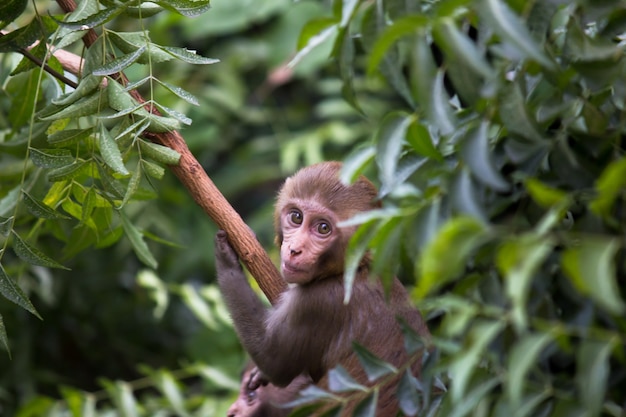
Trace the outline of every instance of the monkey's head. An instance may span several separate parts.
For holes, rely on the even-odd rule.
[[[380,203],[376,200],[377,188],[362,175],[354,184],[346,185],[341,182],[339,176],[342,165],[340,162],[322,162],[302,169],[286,180],[279,193],[275,211],[276,240],[281,250],[281,271],[284,279],[289,283],[304,284],[327,277],[341,275],[344,269],[344,261],[346,246],[356,227],[338,227],[339,223],[350,218],[358,213],[379,207]]]

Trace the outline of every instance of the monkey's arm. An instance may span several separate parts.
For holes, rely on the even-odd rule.
[[[302,349],[292,348],[293,342],[288,331],[267,331],[267,317],[269,313],[261,301],[250,287],[237,255],[232,248],[224,231],[219,231],[216,236],[215,243],[216,264],[218,284],[223,295],[240,339],[244,347],[262,372],[258,379],[263,380],[265,376],[272,383],[279,386],[286,386],[296,377],[304,371],[303,365],[306,353]]]

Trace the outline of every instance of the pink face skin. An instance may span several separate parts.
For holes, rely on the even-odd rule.
[[[281,247],[281,271],[286,283],[304,284],[316,278],[320,267],[319,261],[323,254],[329,250],[336,240],[340,238],[340,230],[336,225],[339,221],[333,213],[326,208],[311,201],[290,200],[283,208],[280,214],[280,219],[283,236]]]

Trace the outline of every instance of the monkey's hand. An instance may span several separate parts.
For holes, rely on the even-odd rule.
[[[238,256],[228,241],[226,232],[222,230],[219,230],[216,235],[215,242],[215,248],[216,266],[218,271],[225,271],[234,269],[237,270],[242,270],[242,268]]]
[[[270,382],[266,376],[259,368],[255,366],[250,372],[250,375],[247,383],[247,387],[250,391],[254,391],[261,386],[265,386]]]

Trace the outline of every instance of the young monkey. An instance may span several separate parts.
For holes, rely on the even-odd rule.
[[[369,280],[369,257],[365,256],[360,263],[353,286],[352,296],[348,304],[344,304],[344,288],[343,277],[346,247],[357,226],[340,227],[339,223],[359,213],[380,207],[375,186],[363,176],[351,185],[344,185],[339,178],[341,162],[325,162],[305,168],[286,180],[279,193],[275,210],[276,241],[280,248],[282,276],[289,286],[272,308],[266,309],[250,287],[237,257],[222,230],[216,235],[216,262],[218,282],[242,344],[258,368],[250,381],[251,389],[268,382],[282,388],[300,375],[310,378],[316,384],[325,388],[327,371],[341,364],[360,384],[371,385],[352,348],[352,342],[358,342],[377,356],[397,367],[406,364],[409,358],[404,348],[404,340],[398,316],[423,337],[428,338],[430,334],[419,312],[411,305],[407,292],[396,278],[387,295],[380,282]],[[396,382],[380,388],[376,416],[395,416],[398,410]],[[412,368],[413,374],[419,378],[421,363],[419,358]]]

